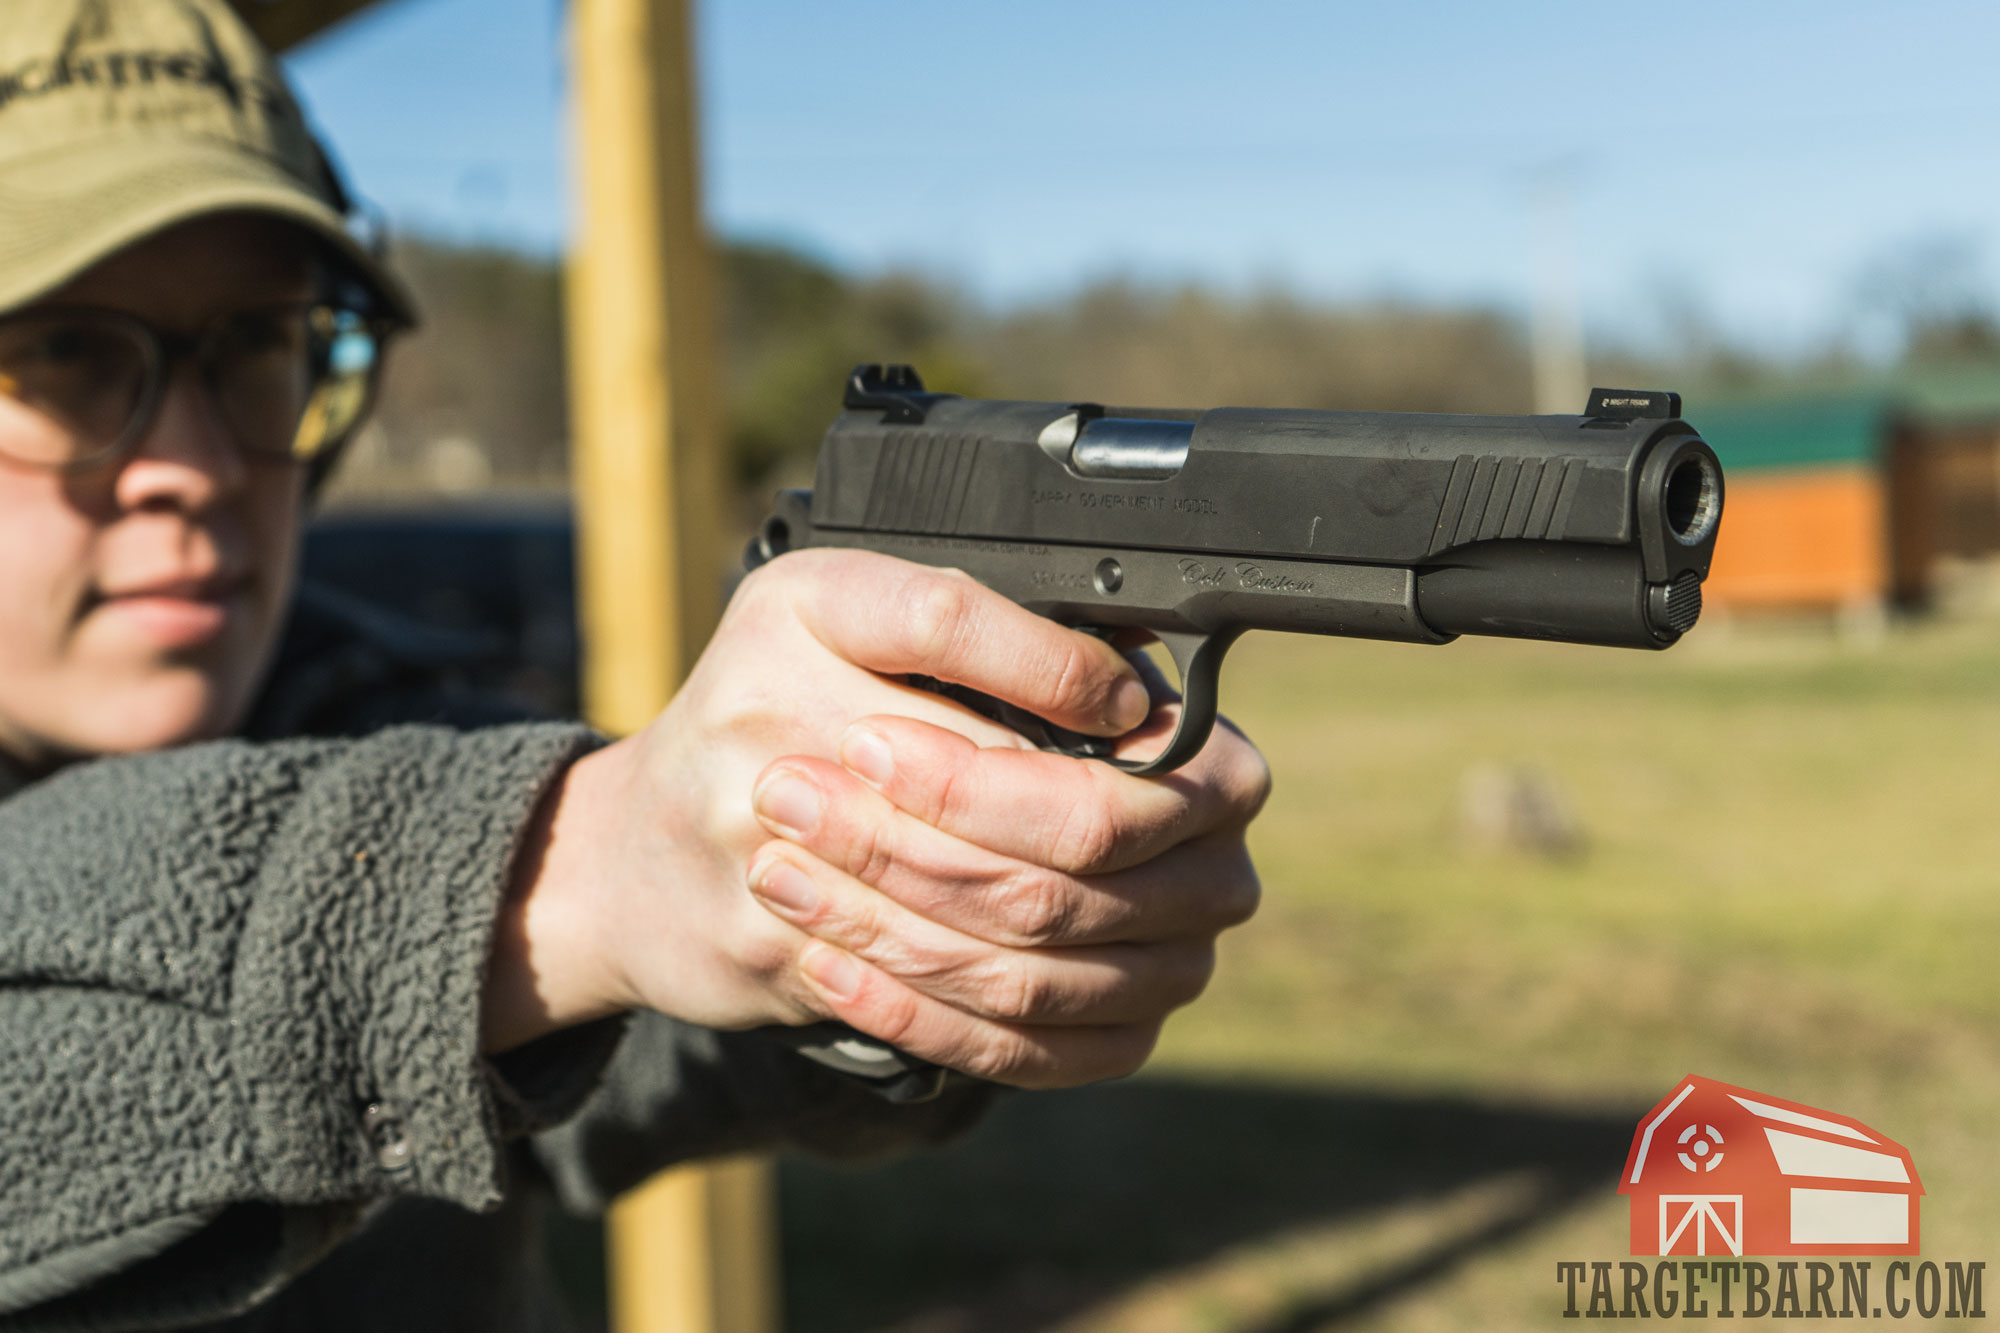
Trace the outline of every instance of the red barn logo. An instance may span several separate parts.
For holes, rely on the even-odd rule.
[[[1909,1151],[1856,1120],[1692,1075],[1643,1117],[1636,1130],[1618,1192],[1629,1196],[1632,1255],[1676,1255],[1917,1254],[1919,1250],[1919,1201],[1923,1191]]]

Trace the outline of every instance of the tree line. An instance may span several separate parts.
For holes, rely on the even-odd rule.
[[[905,273],[853,276],[796,249],[738,240],[717,246],[717,317],[729,472],[747,494],[803,479],[848,370],[860,361],[910,361],[936,389],[971,394],[1157,407],[1254,406],[1479,412],[1530,411],[1529,338],[1523,319],[1499,308],[1439,306],[1388,298],[1350,304],[1310,300],[1275,288],[1239,293],[1110,277],[1048,299],[994,311],[935,278]],[[377,419],[348,461],[336,491],[358,496],[443,489],[559,489],[567,479],[567,437],[560,264],[549,258],[418,238],[402,242],[396,260],[420,298],[425,324],[393,354]],[[1870,269],[1863,292],[1871,308],[1902,323],[1906,361],[2000,357],[1993,316],[1946,273],[1935,252],[1914,246]],[[1808,363],[1779,364],[1692,324],[1673,356],[1596,355],[1594,378],[1739,392],[1784,382],[1839,383],[1864,369],[1838,341]]]

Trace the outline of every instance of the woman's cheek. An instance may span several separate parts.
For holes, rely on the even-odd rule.
[[[55,477],[17,468],[0,459],[0,746],[19,751],[33,736],[66,732],[71,716],[89,703],[77,698],[75,664],[68,659],[77,646],[78,619],[89,584],[95,525],[66,503]]]

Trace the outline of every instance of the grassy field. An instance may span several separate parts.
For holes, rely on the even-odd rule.
[[[1708,627],[1662,655],[1466,641],[1441,649],[1253,635],[1225,668],[1224,705],[1266,749],[1279,782],[1254,838],[1267,893],[1261,916],[1230,936],[1210,995],[1174,1021],[1152,1069],[1122,1085],[1009,1101],[973,1139],[941,1155],[859,1171],[787,1163],[782,1175],[789,1324],[804,1333],[886,1328],[934,1333],[1052,1327],[1123,1330],[1500,1329],[1556,1326],[1556,1260],[1622,1258],[1626,1212],[1613,1182],[1636,1116],[1691,1071],[1858,1116],[1909,1146],[1925,1179],[1925,1255],[2000,1261],[2000,1047],[2000,622],[1900,628],[1875,645],[1842,644],[1822,629]],[[1532,769],[1563,796],[1585,837],[1567,860],[1470,846],[1458,829],[1465,775],[1489,764]]]

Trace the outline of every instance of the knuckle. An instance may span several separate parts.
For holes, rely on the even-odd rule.
[[[1261,880],[1245,852],[1238,872],[1227,879],[1223,892],[1219,895],[1222,921],[1225,928],[1242,925],[1253,917],[1261,905]]]
[[[875,819],[855,830],[845,861],[845,868],[854,878],[872,886],[878,886],[897,863],[897,839],[893,820]]]
[[[969,1054],[964,1066],[968,1072],[995,1082],[1027,1086],[1033,1086],[1033,1077],[1039,1062],[1032,1044],[1021,1034],[1003,1029],[988,1029],[982,1042]]]
[[[827,557],[841,553],[825,550],[806,550],[789,553],[784,559],[770,561],[745,574],[738,585],[731,605],[759,609],[771,603],[788,603],[795,597],[816,588],[826,574]]]
[[[822,928],[823,935],[905,985],[933,994],[952,985],[966,968],[968,961],[925,937],[922,931],[911,931],[909,916],[877,895],[863,893],[855,903],[844,906],[838,918]]]
[[[870,1034],[892,1046],[903,1048],[918,1027],[919,1011],[915,997],[906,991],[898,989],[888,993],[878,987],[873,989],[874,1010],[869,1017],[868,1028]]]
[[[971,789],[976,785],[967,779],[963,756],[955,756],[936,770],[926,789],[928,794],[921,798],[918,813],[925,822],[937,826],[953,814],[977,808],[977,796]]]
[[[1108,684],[1099,670],[1100,660],[1072,634],[1065,632],[1051,650],[1053,658],[1039,675],[1051,681],[1047,698],[1055,706],[1083,711],[1108,691]]]
[[[1273,775],[1269,764],[1257,748],[1246,744],[1238,803],[1244,808],[1247,817],[1254,817],[1268,801],[1273,789]]]
[[[1007,1021],[1026,1022],[1045,1017],[1053,998],[1052,988],[1045,975],[1029,959],[1013,958],[1001,963],[998,976],[987,985],[988,1009],[993,1017]]]
[[[742,608],[763,598],[774,577],[769,563],[746,572],[738,582],[729,602],[725,615],[739,613]]]
[[[947,987],[954,975],[963,969],[963,962],[935,948],[921,946],[897,934],[885,931],[879,934],[871,946],[870,961],[904,982],[926,992],[935,993]]]
[[[782,563],[773,561],[746,572],[738,584],[734,600],[740,604],[756,603],[772,596],[787,583],[797,579],[803,567],[787,562]]]
[[[1252,918],[1261,904],[1261,881],[1247,848],[1240,840],[1233,840],[1218,849],[1223,853],[1214,873],[1204,878],[1199,900],[1204,910],[1200,919],[1217,932],[1243,924]]]
[[[895,970],[892,964],[897,961],[883,914],[857,901],[838,910],[831,925],[832,932],[847,951],[863,957],[888,970]]]
[[[1076,898],[1066,877],[1032,866],[1017,873],[1002,886],[1001,920],[1019,945],[1043,945],[1061,942],[1071,937],[1075,927],[1078,911]]]
[[[1261,751],[1247,739],[1231,730],[1232,743],[1224,748],[1225,761],[1218,779],[1218,787],[1229,809],[1246,823],[1261,810],[1271,794],[1273,785],[1272,771]]]
[[[901,601],[899,627],[903,646],[913,660],[929,663],[948,661],[970,612],[970,593],[968,581],[926,571],[912,577],[906,585]]]
[[[1054,867],[1078,874],[1091,873],[1110,865],[1122,840],[1119,824],[1097,774],[1097,765],[1085,766],[1092,790],[1081,799],[1071,802],[1064,811],[1052,845]]]
[[[1191,1003],[1204,992],[1213,975],[1216,959],[1213,944],[1205,943],[1198,947],[1187,951],[1178,962],[1170,979],[1169,1004],[1176,1008]]]

